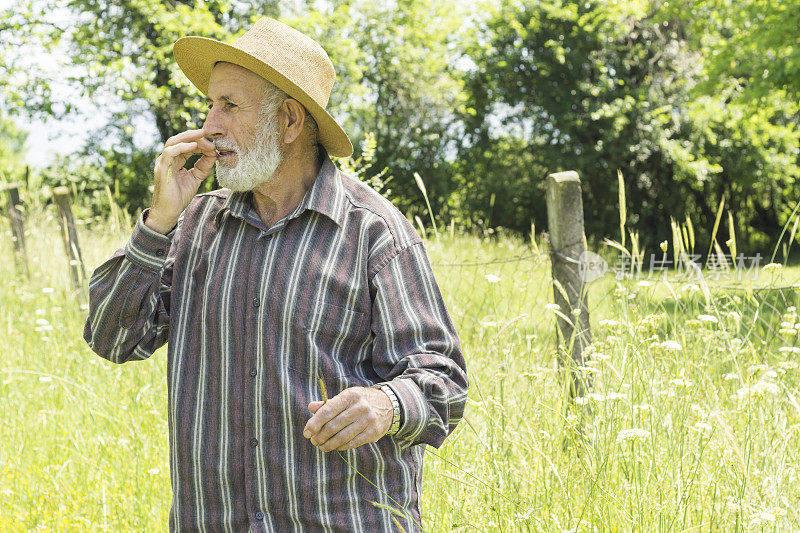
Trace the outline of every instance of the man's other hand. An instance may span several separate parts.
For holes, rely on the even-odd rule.
[[[324,452],[350,449],[379,440],[390,428],[393,416],[393,408],[389,397],[381,389],[361,387],[351,387],[330,399],[323,405],[323,401],[313,401],[307,406],[313,415],[304,428],[303,435]]]

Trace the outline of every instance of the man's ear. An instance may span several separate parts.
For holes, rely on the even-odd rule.
[[[306,112],[303,106],[298,101],[291,98],[287,98],[282,105],[285,116],[285,129],[283,141],[288,144],[296,140],[300,135],[304,129]]]

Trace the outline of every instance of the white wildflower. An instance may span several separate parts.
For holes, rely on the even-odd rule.
[[[704,322],[713,323],[718,323],[718,318],[712,315],[702,314],[697,317],[700,321]]]
[[[37,379],[39,379],[39,382],[45,383],[48,382],[52,382],[52,377],[50,376],[41,376]]]
[[[638,428],[633,428],[629,429],[626,429],[619,432],[616,438],[616,442],[619,443],[624,442],[630,440],[642,439],[647,438],[650,434],[650,432],[646,430]]]
[[[636,283],[638,284],[635,285],[642,287],[647,287],[651,285],[651,282],[650,282],[646,280],[642,280]]]
[[[778,263],[770,263],[761,268],[763,272],[777,271],[781,269],[782,265]]]
[[[605,395],[598,393],[590,393],[584,397],[577,397],[573,399],[573,402],[578,405],[586,405],[592,402],[600,403],[608,399]]]
[[[750,523],[751,527],[763,524],[767,522],[772,523],[776,522],[778,518],[785,516],[787,512],[783,509],[777,507],[770,510],[763,510],[755,513],[750,516]]]
[[[752,396],[759,397],[764,397],[768,395],[775,396],[779,394],[780,390],[777,384],[761,381],[760,381],[750,387],[742,387],[737,392],[738,400],[743,401]]]
[[[796,361],[782,361],[777,363],[778,367],[785,370],[796,369],[800,366],[800,364]]]
[[[779,352],[796,354],[800,353],[800,348],[796,347],[784,346],[779,348],[778,349]]]
[[[725,381],[740,380],[740,378],[738,374],[734,373],[728,373],[723,375],[724,382]]]
[[[669,381],[669,384],[678,387],[683,387],[688,388],[692,387],[694,383],[684,377],[679,377],[681,378],[674,379]]]
[[[604,326],[614,327],[619,325],[619,321],[612,319],[602,319],[599,321],[599,325]]]
[[[670,351],[682,351],[683,347],[677,341],[671,340],[667,340],[657,345],[665,350]]]
[[[644,403],[646,404],[635,404],[632,406],[633,410],[637,412],[640,411],[648,411],[651,409],[651,405]]]
[[[51,287],[45,287],[40,290],[44,293],[47,294],[49,294],[54,293],[55,289]]]
[[[561,309],[559,308],[561,307],[557,304],[553,303],[549,303],[544,306],[546,308],[545,309],[553,311]]]
[[[496,283],[500,281],[500,277],[499,277],[494,274],[487,274],[483,277],[490,283]]]
[[[153,468],[149,470],[148,469],[148,474],[153,475],[157,475],[160,473],[160,469],[158,468]]]
[[[693,426],[694,429],[700,432],[709,432],[712,430],[712,426],[707,423],[701,421],[697,421]]]
[[[682,288],[682,291],[687,292],[696,292],[700,290],[700,288],[698,285],[691,283],[687,283],[689,284],[685,284]]]
[[[611,392],[606,395],[606,400],[611,401],[611,402],[620,400],[625,399],[627,398],[627,394],[615,392]]]

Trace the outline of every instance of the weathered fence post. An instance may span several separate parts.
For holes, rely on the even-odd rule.
[[[584,348],[591,343],[588,303],[584,280],[580,277],[579,258],[586,248],[580,179],[575,171],[549,174],[547,178],[546,199],[551,250],[550,254],[555,303],[559,305],[561,311],[571,322],[558,315],[557,320],[566,350],[572,350],[569,354],[563,353],[559,363],[568,367],[571,372],[571,382],[570,393],[571,397],[581,396],[590,386],[590,375],[575,369],[575,367],[584,367]],[[580,310],[576,317],[576,310]]]
[[[53,190],[54,199],[58,208],[60,226],[61,226],[62,239],[69,262],[71,279],[73,287],[78,294],[81,301],[83,294],[83,282],[86,278],[86,273],[82,256],[78,241],[74,218],[72,213],[68,187],[58,187]]]
[[[11,223],[12,233],[12,237],[14,244],[15,262],[22,270],[27,278],[30,274],[27,259],[24,230],[25,220],[24,214],[19,207],[21,204],[19,193],[20,183],[11,183],[4,186],[8,198],[7,207],[7,214]]]

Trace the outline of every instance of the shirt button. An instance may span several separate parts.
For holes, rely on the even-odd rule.
[[[164,251],[163,249],[157,249],[156,251],[156,255],[159,256],[163,256],[165,252]]]
[[[259,511],[255,513],[255,516],[256,520],[263,520],[264,516],[263,512]]]
[[[253,369],[250,372],[250,376],[255,377],[257,374],[257,370]]]
[[[260,305],[260,300],[257,296],[256,298],[254,298],[252,302],[254,307],[258,308]]]
[[[258,440],[254,438],[250,440],[250,446],[253,447],[257,447],[258,445]]]

